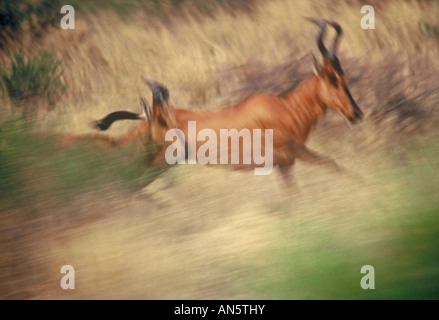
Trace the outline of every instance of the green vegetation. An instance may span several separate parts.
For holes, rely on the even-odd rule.
[[[45,51],[41,51],[34,55],[31,55],[20,52],[14,52],[10,58],[10,66],[0,66],[0,80],[9,97],[17,101],[22,101],[30,98],[37,97],[41,98],[50,104],[54,104],[64,91],[65,87],[61,80],[63,69],[60,61],[56,58],[54,54]]]
[[[389,167],[380,184],[384,185],[398,181],[397,194],[382,194],[377,190],[370,200],[369,208],[352,208],[351,213],[358,221],[350,221],[347,230],[343,230],[344,223],[327,217],[324,222],[310,218],[289,222],[279,227],[282,234],[281,244],[274,253],[270,270],[279,277],[259,284],[256,289],[258,298],[279,299],[439,299],[439,282],[432,279],[439,279],[439,257],[436,252],[439,245],[439,203],[437,196],[439,189],[436,178],[439,167],[438,155],[439,146],[437,141],[412,143],[404,149],[409,158],[406,166],[397,166]],[[360,286],[360,280],[364,275],[359,272],[363,265],[372,265],[375,270],[375,290],[363,290]],[[387,206],[390,197],[393,206]],[[420,176],[424,177],[423,182],[418,181]]]
[[[20,117],[0,122],[0,211],[8,207],[31,207],[46,206],[59,205],[89,191],[95,190],[111,184],[115,186],[120,190],[134,190],[148,183],[151,178],[149,170],[145,172],[142,163],[148,151],[138,152],[137,156],[133,156],[136,152],[130,148],[113,152],[102,150],[98,154],[87,141],[76,144],[59,151],[56,141],[57,135],[51,135],[33,134],[32,125],[25,119]]]
[[[427,37],[431,37],[439,41],[439,26],[431,24],[423,20],[419,20],[418,25],[418,27],[420,31],[423,35]]]
[[[97,13],[101,10],[110,10],[122,16],[133,12],[137,10],[142,10],[148,13],[149,16],[167,16],[170,14],[174,15],[185,10],[195,9],[199,12],[206,14],[211,13],[220,6],[224,7],[228,7],[235,10],[244,9],[249,9],[251,4],[255,0],[139,0],[127,0],[123,1],[115,0],[101,0],[89,1],[73,0],[71,1],[62,1],[61,5],[72,5],[77,10],[81,12]]]
[[[2,0],[0,4],[0,49],[5,48],[11,40],[15,41],[20,39],[24,28],[28,26],[34,36],[41,37],[47,31],[48,27],[59,23],[60,17],[60,8],[64,5],[72,5],[78,12],[95,14],[102,10],[109,10],[123,16],[136,11],[141,10],[145,11],[151,16],[160,16],[178,13],[184,6],[185,10],[189,7],[209,13],[219,6],[227,6],[233,9],[248,9],[253,0],[164,0],[126,0],[122,1],[118,0],[97,0],[93,1],[73,0],[69,1],[61,0]]]
[[[430,1],[372,1],[380,22],[373,31],[359,28],[361,4],[356,1],[321,2],[317,1],[199,0],[4,0],[0,4],[0,144],[0,298],[33,299],[61,298],[208,299],[361,299],[438,299],[439,195],[438,92],[438,3]],[[311,73],[310,52],[316,53],[317,28],[304,20],[303,16],[327,18],[341,23],[344,33],[339,55],[354,98],[366,115],[362,123],[349,130],[341,117],[329,111],[314,131],[309,146],[362,175],[364,184],[298,161],[293,172],[299,189],[285,200],[281,181],[274,176],[256,180],[252,174],[179,165],[143,191],[132,193],[157,177],[156,168],[144,171],[143,164],[150,150],[141,143],[122,149],[106,149],[86,140],[66,146],[59,143],[60,134],[47,134],[40,131],[84,133],[88,122],[118,109],[138,110],[138,95],[151,96],[140,80],[141,74],[165,84],[170,89],[172,105],[179,108],[210,110],[230,106],[255,93],[279,93],[298,84]],[[59,266],[69,262],[81,273],[81,289],[60,297]],[[75,7],[76,30],[63,30],[59,24],[62,4]],[[375,269],[375,290],[361,290],[361,266],[372,265]],[[120,121],[106,133],[116,137],[140,122]],[[329,31],[324,41],[329,47],[332,35]]]
[[[350,245],[348,241],[341,246],[337,238],[336,228],[317,228],[302,222],[301,227],[309,233],[303,238],[305,244],[299,250],[286,243],[276,251],[277,256],[272,260],[275,264],[272,270],[273,274],[281,275],[280,277],[259,285],[256,291],[259,298],[278,299],[437,299],[439,295],[439,283],[431,280],[439,276],[437,249],[439,245],[439,232],[438,203],[436,204],[426,204],[418,208],[412,208],[396,212],[382,212],[390,216],[380,221],[368,221],[369,225],[384,229],[388,232],[394,232],[399,234],[389,239],[364,238],[362,245]],[[372,265],[375,270],[375,290],[363,290],[360,286],[360,281],[363,276],[360,272],[362,265]],[[281,229],[295,230],[297,226],[289,224]]]
[[[42,0],[38,1],[20,0],[2,0],[0,3],[0,49],[5,49],[9,43],[20,40],[23,34],[25,23],[29,27],[26,29],[36,37],[41,37],[48,27],[59,21],[60,0]]]

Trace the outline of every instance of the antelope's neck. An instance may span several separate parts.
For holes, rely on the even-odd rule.
[[[317,77],[313,76],[288,93],[281,97],[284,101],[287,108],[291,115],[292,120],[295,122],[294,125],[299,131],[298,133],[301,137],[304,142],[316,124],[319,118],[324,112],[326,110],[326,106],[323,102],[319,90],[318,81]]]

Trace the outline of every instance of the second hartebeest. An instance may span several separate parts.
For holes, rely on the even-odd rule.
[[[288,93],[280,96],[268,94],[259,94],[251,96],[237,105],[214,111],[196,111],[172,108],[169,104],[169,92],[165,87],[157,83],[144,79],[145,83],[149,85],[153,92],[153,109],[149,107],[142,98],[142,104],[144,111],[143,115],[125,111],[114,112],[96,122],[96,127],[105,131],[115,120],[130,119],[146,119],[138,127],[119,139],[111,140],[113,144],[126,143],[138,137],[155,143],[161,143],[162,147],[158,148],[149,164],[165,164],[166,146],[170,144],[165,141],[166,132],[173,128],[178,128],[183,135],[183,142],[186,146],[187,154],[191,152],[187,139],[190,123],[195,121],[197,133],[204,129],[211,129],[220,136],[220,131],[226,129],[247,130],[262,129],[260,130],[272,129],[273,135],[273,166],[277,166],[288,184],[291,183],[291,169],[297,159],[308,162],[323,164],[331,167],[336,170],[340,170],[339,166],[330,158],[320,155],[308,149],[305,145],[306,141],[321,115],[329,108],[345,116],[349,122],[354,123],[361,119],[363,114],[351,95],[347,85],[347,80],[336,55],[336,51],[342,32],[340,25],[334,22],[310,19],[319,26],[320,31],[317,37],[318,48],[323,58],[323,62],[319,63],[314,57],[314,74]],[[323,39],[327,25],[332,26],[337,32],[330,51],[324,46]],[[238,165],[237,168],[258,167],[253,160],[245,165]],[[198,141],[192,147],[197,151],[204,141]],[[228,144],[229,151],[234,148],[233,143],[240,144],[238,140]],[[217,155],[220,156],[220,144],[217,142],[218,150]],[[236,150],[243,151],[241,144]],[[104,140],[109,138],[98,137]]]

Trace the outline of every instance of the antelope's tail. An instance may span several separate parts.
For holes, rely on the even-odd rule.
[[[99,120],[93,121],[92,125],[94,128],[102,131],[106,130],[111,126],[113,122],[120,120],[137,120],[144,119],[144,116],[139,114],[127,111],[117,111],[109,114],[103,118]]]

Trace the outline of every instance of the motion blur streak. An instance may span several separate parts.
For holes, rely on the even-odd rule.
[[[438,217],[439,145],[439,48],[438,27],[439,5],[436,1],[369,1],[376,11],[375,29],[361,30],[361,4],[357,1],[199,1],[108,1],[70,1],[75,8],[75,30],[61,30],[59,7],[54,10],[56,24],[37,30],[25,24],[15,39],[10,25],[3,37],[12,39],[0,51],[2,94],[0,112],[0,299],[39,299],[182,299],[321,299],[439,298],[438,277],[439,221]],[[182,109],[211,111],[235,105],[251,96],[262,93],[282,96],[312,76],[312,53],[321,57],[316,38],[320,29],[302,17],[314,17],[337,22],[344,29],[337,53],[349,84],[349,92],[363,112],[363,120],[350,129],[344,118],[329,109],[320,119],[305,146],[328,155],[363,178],[361,182],[303,162],[296,162],[294,176],[297,192],[285,192],[278,170],[267,176],[256,176],[251,172],[194,166],[176,166],[157,177],[155,169],[144,169],[144,160],[155,151],[141,142],[110,149],[85,141],[64,148],[56,147],[57,136],[65,134],[96,134],[87,124],[115,110],[137,110],[139,95],[147,89],[139,79],[143,75],[166,85],[172,95],[172,104]],[[5,83],[14,84],[11,52],[21,48],[28,52],[49,51],[60,61],[64,71],[60,78],[66,89],[51,107],[37,96],[25,96],[18,101]],[[363,290],[360,285],[362,265],[374,266],[376,290]],[[75,290],[63,290],[60,285],[62,265],[75,267]],[[138,120],[113,123],[111,134],[120,137],[139,126]],[[329,51],[337,31],[328,24],[323,41]],[[42,130],[58,132],[53,137],[41,134]]]

